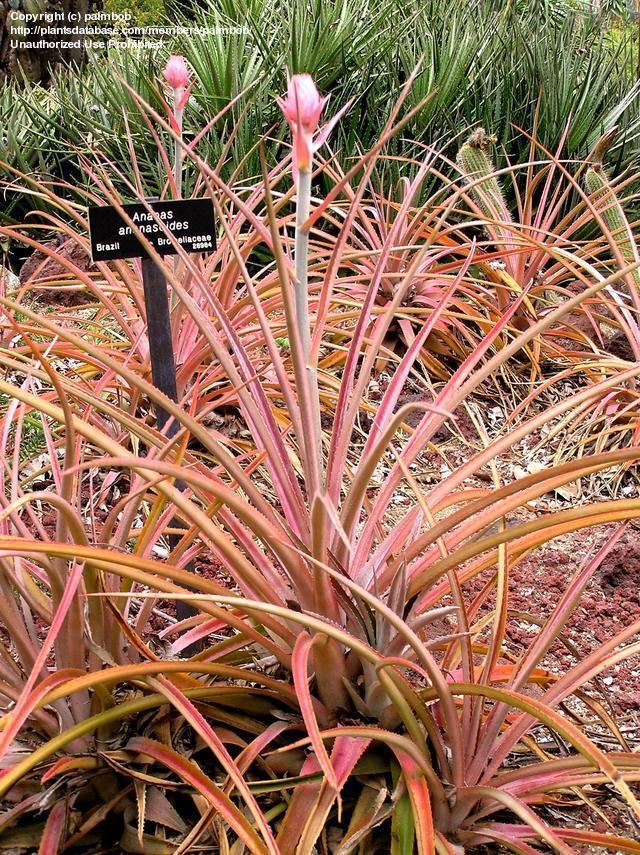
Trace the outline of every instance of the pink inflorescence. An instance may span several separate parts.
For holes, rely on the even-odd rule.
[[[311,171],[314,152],[324,143],[337,121],[348,106],[344,108],[314,136],[318,130],[321,114],[330,96],[321,96],[311,75],[301,72],[290,77],[288,83],[288,90],[285,97],[276,99],[290,127],[293,139],[293,171],[296,182],[300,171],[307,172]]]
[[[189,82],[190,73],[184,57],[176,55],[170,56],[164,71],[164,76],[169,85],[174,89],[185,89]]]

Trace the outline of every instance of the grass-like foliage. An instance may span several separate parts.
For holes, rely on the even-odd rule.
[[[2,297],[0,559],[0,650],[1,846],[51,852],[116,846],[125,852],[178,853],[207,849],[224,853],[461,853],[486,844],[521,853],[578,853],[585,845],[638,853],[631,829],[604,834],[583,817],[560,823],[547,806],[587,804],[601,791],[621,801],[637,824],[640,761],[609,714],[588,694],[591,679],[640,650],[635,623],[559,674],[545,660],[579,605],[582,593],[629,521],[640,516],[640,497],[616,496],[535,515],[529,509],[542,496],[595,473],[632,468],[640,455],[634,418],[640,365],[608,354],[605,336],[619,331],[637,353],[637,251],[625,210],[625,185],[598,166],[599,187],[584,178],[588,164],[564,161],[534,139],[527,162],[494,175],[487,135],[476,133],[460,147],[459,168],[429,146],[398,191],[371,182],[388,143],[425,105],[409,106],[410,77],[371,151],[346,164],[315,158],[329,194],[316,196],[304,149],[296,147],[298,184],[291,185],[291,155],[271,162],[262,149],[260,178],[249,186],[226,184],[193,144],[183,149],[198,193],[214,199],[219,225],[218,250],[206,259],[179,251],[177,263],[157,257],[175,298],[173,318],[180,402],[167,400],[150,382],[139,261],[86,266],[41,236],[60,228],[68,244],[87,249],[85,208],[67,201],[66,190],[17,172],[10,179],[58,213],[0,229],[1,237],[38,249],[59,266]],[[529,648],[515,656],[504,643],[510,614],[510,577],[518,562],[555,537],[606,523],[619,523],[600,551],[585,556]],[[514,479],[500,463],[543,429],[570,441],[557,463]],[[83,201],[121,203],[114,186],[127,181],[118,164],[99,152],[81,161],[93,189]],[[157,137],[165,187],[170,190],[175,127],[122,82],[145,124]],[[442,432],[466,414],[477,432],[461,465],[442,469]],[[32,285],[80,290],[86,303],[45,315],[33,305]],[[479,403],[492,387],[513,390],[516,379],[524,390],[500,425],[490,423]],[[39,424],[43,451],[26,468],[21,439]],[[156,428],[153,410],[161,405],[179,428],[170,440]],[[169,612],[181,597],[192,604],[195,614],[176,624]],[[543,393],[567,377],[576,379],[573,395],[550,397]],[[506,183],[514,185],[514,210],[503,200]],[[425,179],[436,190],[425,200],[418,191]],[[136,174],[135,144],[128,138],[131,168]],[[608,736],[596,744],[589,727]],[[194,643],[200,652],[179,658]]]
[[[621,126],[614,155],[616,163],[626,164],[638,151],[637,43],[633,26],[610,30],[611,20],[593,13],[601,4],[563,0],[528,2],[477,0],[336,0],[296,0],[282,5],[264,0],[214,0],[209,4],[189,4],[196,18],[186,20],[177,3],[170,10],[171,23],[198,29],[175,40],[167,50],[184,54],[198,77],[185,129],[195,136],[210,117],[230,104],[228,115],[200,143],[199,153],[231,183],[255,179],[261,168],[254,143],[270,127],[275,131],[265,142],[272,162],[283,154],[278,111],[273,96],[283,86],[283,68],[312,73],[323,91],[331,91],[334,105],[357,99],[337,131],[336,142],[347,156],[369,149],[380,134],[388,109],[390,92],[400,91],[419,59],[423,64],[408,99],[417,105],[429,91],[434,95],[415,115],[406,130],[411,139],[426,142],[454,140],[463,128],[476,122],[490,129],[518,160],[527,152],[527,142],[513,132],[514,126],[531,130],[537,122],[536,136],[543,145],[555,150],[570,119],[567,154],[583,158],[603,129],[618,122]],[[48,88],[7,85],[0,91],[0,158],[20,169],[81,183],[85,177],[70,146],[87,152],[97,147],[113,162],[122,165],[130,181],[128,137],[134,138],[145,193],[151,197],[160,194],[157,149],[113,68],[150,103],[161,110],[156,78],[162,60],[155,51],[115,50],[107,57],[95,56],[83,70],[58,70]],[[13,196],[1,214],[20,219],[26,214],[22,197]],[[197,179],[197,170],[188,170],[185,177],[189,189]],[[406,153],[398,142],[396,153]]]

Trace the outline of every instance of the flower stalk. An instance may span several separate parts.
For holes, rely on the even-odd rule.
[[[311,417],[314,434],[313,448],[316,459],[310,462],[314,470],[309,480],[310,498],[315,492],[324,490],[324,483],[321,436],[320,409],[317,367],[311,363],[311,325],[309,317],[309,231],[305,226],[311,210],[311,179],[313,171],[313,154],[324,142],[342,113],[339,113],[318,132],[321,114],[329,98],[321,96],[310,74],[295,74],[289,78],[286,97],[278,99],[278,104],[289,124],[293,141],[293,178],[298,190],[296,202],[296,228],[294,254],[295,272],[294,294],[295,322],[300,339],[303,360],[307,370],[311,389],[312,412]]]
[[[308,363],[310,353],[311,340],[310,333],[308,280],[308,262],[309,232],[303,227],[310,214],[311,190],[311,184],[312,174],[310,170],[304,170],[299,173],[296,216],[295,249],[295,270],[296,280],[294,288],[297,323],[303,347],[305,359]]]
[[[313,409],[312,417],[314,425],[314,443],[317,459],[316,465],[319,478],[318,489],[324,490],[324,471],[321,441],[320,403],[316,362],[311,360],[311,329],[309,311],[308,262],[309,244],[309,232],[304,226],[310,214],[312,170],[302,169],[298,176],[298,191],[296,205],[296,226],[294,256],[295,270],[294,299],[296,322],[302,347],[304,361],[309,378],[311,389],[311,398]]]
[[[321,411],[316,360],[312,358],[308,271],[309,259],[309,229],[306,225],[310,215],[313,162],[313,154],[326,139],[340,113],[317,134],[320,117],[329,96],[321,97],[311,76],[307,74],[296,74],[289,79],[287,96],[277,100],[292,131],[293,145],[293,176],[297,189],[294,258],[295,269],[294,300],[295,324],[300,344],[302,360],[308,380],[309,406],[305,421],[311,433],[310,457],[307,461],[307,496],[311,510],[310,550],[313,561],[314,589],[314,609],[335,623],[341,620],[340,609],[329,579],[319,565],[325,564],[328,558],[326,532],[329,524],[322,503],[325,490],[325,471],[322,447]],[[326,637],[320,639],[316,636],[318,643],[314,652],[314,668],[320,697],[333,717],[337,709],[348,707],[348,698],[344,684],[344,651],[336,641]],[[301,437],[302,444],[306,445],[305,438]]]
[[[311,389],[312,411],[309,416],[314,434],[313,443],[316,459],[313,463],[317,476],[310,479],[311,494],[324,491],[324,481],[321,439],[320,405],[316,365],[311,362],[311,338],[309,308],[308,263],[309,233],[305,226],[310,214],[313,155],[326,140],[329,134],[349,104],[319,130],[320,116],[330,96],[322,97],[319,93],[312,77],[305,73],[292,75],[289,79],[286,97],[276,99],[290,127],[293,145],[293,177],[297,187],[295,245],[294,249],[295,277],[294,291],[295,301],[295,322],[301,343],[304,362],[308,373]]]

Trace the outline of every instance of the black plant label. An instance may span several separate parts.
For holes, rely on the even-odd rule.
[[[88,208],[91,254],[93,262],[148,256],[147,251],[141,240],[140,235],[161,255],[173,255],[179,252],[178,246],[188,253],[212,252],[216,246],[214,213],[212,201],[208,199],[182,200],[140,203],[123,205],[124,216],[114,205]]]

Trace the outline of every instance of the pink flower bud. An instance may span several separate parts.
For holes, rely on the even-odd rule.
[[[277,98],[277,102],[289,124],[293,139],[293,177],[297,184],[299,171],[311,172],[314,152],[327,141],[329,135],[342,115],[351,107],[353,100],[344,105],[336,115],[319,130],[318,129],[321,114],[329,98],[320,96],[313,79],[308,73],[294,74],[289,80],[287,95],[283,98]]]
[[[308,73],[294,75],[289,79],[287,96],[283,99],[279,99],[279,103],[286,118],[293,130],[294,125],[300,124],[305,132],[314,133],[318,126],[321,114],[328,98],[321,97],[312,78]]]
[[[183,56],[172,55],[169,59],[163,73],[166,80],[173,89],[183,89],[189,84],[190,73]]]
[[[318,128],[321,113],[328,99],[321,97],[312,78],[309,74],[295,74],[289,79],[287,97],[276,99],[290,127],[293,139],[293,165],[294,177],[296,181],[299,171],[311,171],[313,153],[315,149],[313,136]]]

